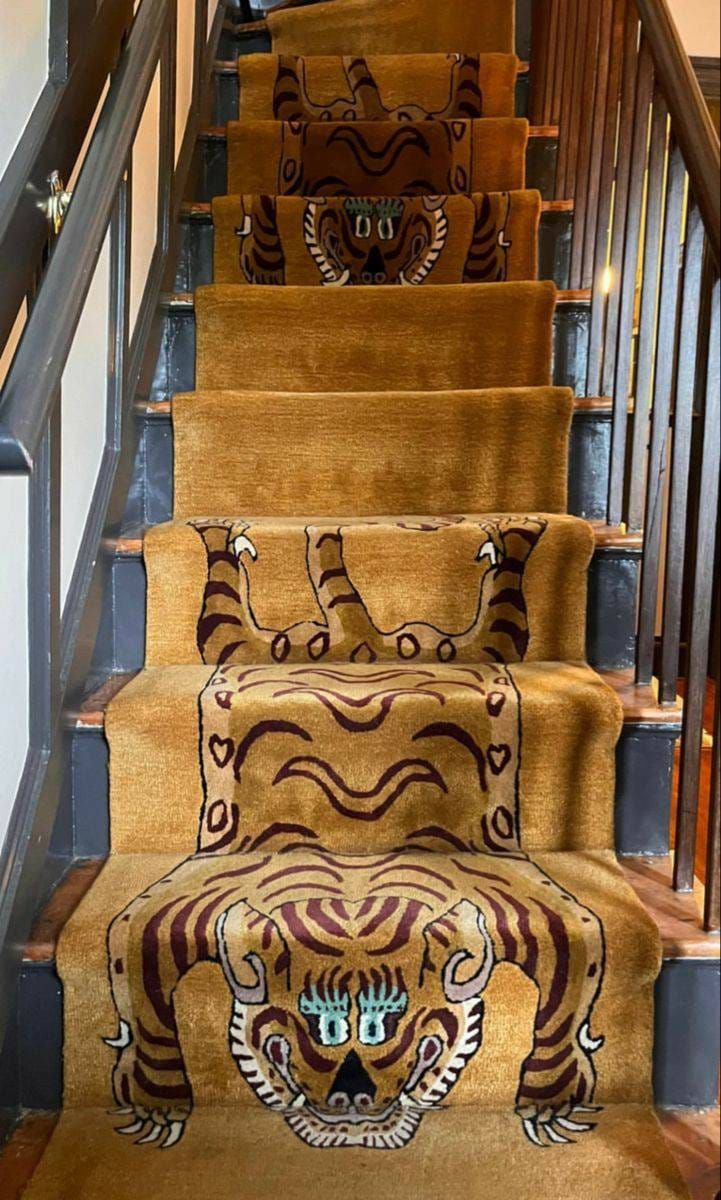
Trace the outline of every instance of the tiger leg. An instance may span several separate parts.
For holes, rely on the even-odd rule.
[[[529,1140],[540,1146],[569,1142],[594,1127],[591,1117],[599,1110],[592,1105],[596,1084],[596,1070],[593,1059],[605,1040],[591,1034],[592,1013],[602,985],[605,965],[605,942],[602,924],[597,916],[529,861],[524,872],[532,878],[526,899],[516,898],[517,909],[525,909],[524,917],[530,937],[524,938],[523,962],[517,963],[538,987],[539,1001],[535,1019],[533,1049],[524,1063],[517,1098],[517,1110]]]
[[[378,658],[382,643],[382,637],[374,625],[359,593],[348,575],[343,556],[343,534],[339,527],[309,526],[306,531],[308,572],[327,625],[328,648],[335,652],[334,657],[340,656],[355,661],[374,661]]]
[[[192,858],[137,897],[111,923],[107,941],[112,992],[119,1019],[118,1033],[105,1043],[118,1053],[111,1080],[119,1115],[130,1121],[117,1131],[142,1143],[153,1142],[166,1149],[180,1141],[193,1106],[191,1086],[187,1075],[176,1022],[174,993],[183,976],[200,961],[217,960],[217,950],[213,933],[197,936],[198,927],[213,931],[215,905],[222,907],[229,891],[210,890],[212,881],[199,876],[196,864]]]

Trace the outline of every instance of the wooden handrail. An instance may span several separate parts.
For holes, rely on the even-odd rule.
[[[675,136],[684,158],[694,194],[703,218],[710,248],[717,268],[721,268],[721,191],[720,187],[721,159],[719,140],[697,78],[683,44],[666,0],[635,0],[642,24],[643,33],[653,58],[656,77],[667,103]]]

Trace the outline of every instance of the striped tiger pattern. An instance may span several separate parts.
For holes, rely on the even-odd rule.
[[[440,108],[432,112],[416,104],[407,103],[393,107],[384,105],[380,89],[366,58],[361,56],[348,56],[340,59],[349,94],[339,96],[328,102],[315,101],[310,94],[305,58],[280,55],[273,97],[273,112],[276,120],[311,121],[344,121],[367,120],[417,121],[479,118],[483,116],[483,97],[479,83],[480,61],[478,56],[454,54],[447,56],[449,74],[447,102]]]
[[[512,245],[505,234],[511,207],[511,197],[506,192],[503,198],[505,212],[500,221],[494,208],[491,197],[487,194],[480,194],[473,197],[475,216],[472,239],[466,262],[463,283],[501,282],[508,278],[508,253]]]
[[[520,662],[526,657],[530,636],[523,583],[526,564],[548,525],[544,517],[527,517],[477,519],[460,517],[447,519],[387,518],[382,523],[432,537],[440,530],[454,524],[471,524],[478,529],[476,560],[478,567],[475,615],[468,628],[457,634],[410,618],[394,630],[378,629],[344,562],[344,525],[316,523],[305,526],[305,558],[308,577],[319,608],[319,619],[275,629],[261,626],[254,615],[251,567],[257,556],[252,523],[245,521],[189,521],[202,539],[207,558],[207,580],[197,627],[197,643],[202,662],[224,664],[238,663],[401,662]]]
[[[603,1041],[591,1036],[590,1025],[605,967],[604,933],[597,917],[519,852],[510,855],[399,853],[350,859],[321,850],[290,850],[280,855],[259,852],[223,859],[206,855],[189,860],[142,893],[114,921],[108,936],[110,975],[119,1020],[113,1086],[122,1115],[133,1115],[124,1131],[168,1147],[181,1138],[194,1104],[173,1005],[179,982],[200,963],[216,963],[228,986],[231,1008],[229,1050],[253,1098],[279,1113],[299,1139],[316,1148],[357,1147],[398,1150],[414,1137],[426,1113],[450,1101],[454,1088],[483,1042],[484,997],[495,970],[503,964],[517,969],[539,989],[532,1050],[519,1065],[517,1112],[530,1139],[539,1140],[537,1114],[552,1114],[566,1131],[588,1129],[596,1078],[592,1057]]]
[[[216,856],[283,848],[287,845],[347,852],[381,852],[409,848],[437,851],[512,853],[520,846],[517,800],[520,696],[510,671],[496,667],[363,667],[338,665],[334,667],[303,667],[282,671],[272,667],[218,667],[199,696],[201,763],[204,803],[200,819],[198,851]]]

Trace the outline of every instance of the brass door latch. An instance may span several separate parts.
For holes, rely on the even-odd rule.
[[[61,176],[58,171],[53,171],[48,180],[50,194],[44,205],[47,216],[55,236],[59,234],[72,197],[72,192],[68,191]]]

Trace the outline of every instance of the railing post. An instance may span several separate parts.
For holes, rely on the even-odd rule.
[[[649,446],[644,524],[644,551],[642,567],[636,677],[638,683],[650,683],[654,670],[656,622],[660,573],[660,551],[667,496],[667,466],[670,412],[677,362],[678,307],[680,284],[680,247],[687,178],[683,160],[677,145],[672,145],[670,157],[660,285],[660,296],[656,342],[651,441]]]
[[[693,889],[697,829],[704,707],[708,672],[719,497],[719,472],[721,463],[721,284],[716,276],[712,294],[711,327],[704,421],[700,490],[685,696],[678,807],[674,885],[677,890],[689,891]]]
[[[673,445],[665,563],[664,597],[659,697],[661,703],[673,703],[676,699],[679,670],[684,574],[686,555],[688,499],[695,394],[697,387],[697,364],[704,264],[705,230],[698,207],[690,196],[684,253],[682,305],[673,419]]]

